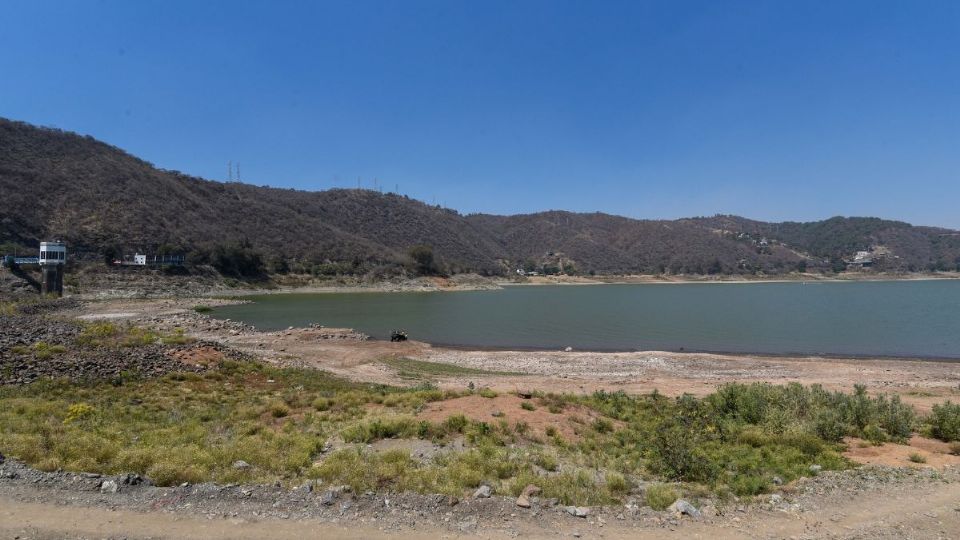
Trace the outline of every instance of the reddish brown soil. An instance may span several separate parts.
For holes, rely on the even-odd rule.
[[[940,468],[960,465],[960,456],[950,455],[950,445],[941,441],[914,435],[906,445],[890,443],[886,443],[880,446],[873,446],[868,442],[855,438],[849,438],[845,439],[849,449],[843,455],[858,463],[865,464],[893,466],[897,467],[910,466]],[[908,458],[912,454],[918,454],[926,459],[926,463],[914,463]]]
[[[572,441],[579,439],[579,432],[587,427],[594,420],[601,417],[595,411],[574,405],[568,405],[558,413],[551,413],[546,405],[541,405],[537,399],[523,399],[515,395],[498,395],[493,398],[486,398],[479,395],[472,395],[450,400],[429,403],[420,414],[422,418],[436,422],[441,422],[454,415],[461,414],[472,420],[494,424],[500,421],[505,421],[512,426],[523,421],[529,426],[530,435],[545,436],[547,427],[552,426],[565,440]],[[536,407],[532,412],[521,407],[521,403],[530,403]],[[502,416],[494,416],[494,413],[502,413]]]
[[[175,351],[170,355],[182,362],[188,364],[205,366],[219,363],[224,359],[224,355],[214,347],[206,346],[199,346],[194,348]]]

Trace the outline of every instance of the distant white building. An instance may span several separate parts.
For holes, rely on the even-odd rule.
[[[144,254],[135,253],[134,257],[133,264],[140,266],[146,266],[147,262],[147,256]]]

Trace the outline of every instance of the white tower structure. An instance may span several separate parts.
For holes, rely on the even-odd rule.
[[[42,294],[55,294],[62,297],[63,291],[63,282],[64,266],[66,262],[66,247],[64,243],[60,241],[53,241],[49,242],[41,242],[40,247],[39,263],[42,273]]]

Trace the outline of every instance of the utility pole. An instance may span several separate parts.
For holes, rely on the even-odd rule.
[[[233,177],[233,169],[232,160],[228,162],[228,181],[232,181]]]
[[[240,180],[241,182],[240,167],[239,161],[236,168],[236,175],[238,183]]]

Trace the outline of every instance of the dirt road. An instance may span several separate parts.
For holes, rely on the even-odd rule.
[[[698,521],[687,518],[677,521],[650,519],[645,521],[589,520],[544,513],[539,516],[517,515],[503,519],[487,519],[468,532],[457,531],[455,526],[441,526],[431,523],[409,527],[381,527],[349,520],[338,523],[316,519],[290,519],[239,517],[224,518],[201,514],[201,510],[186,508],[177,512],[123,508],[108,502],[94,506],[77,504],[63,493],[51,494],[24,487],[0,486],[0,538],[39,539],[81,539],[104,538],[153,539],[256,539],[301,540],[320,537],[326,540],[384,538],[403,540],[415,538],[603,538],[607,539],[704,538],[712,539],[835,538],[907,539],[960,538],[960,486],[954,473],[949,482],[896,480],[857,485],[847,482],[840,486],[813,486],[808,493],[797,495],[795,502],[772,509],[732,510],[714,519]]]

